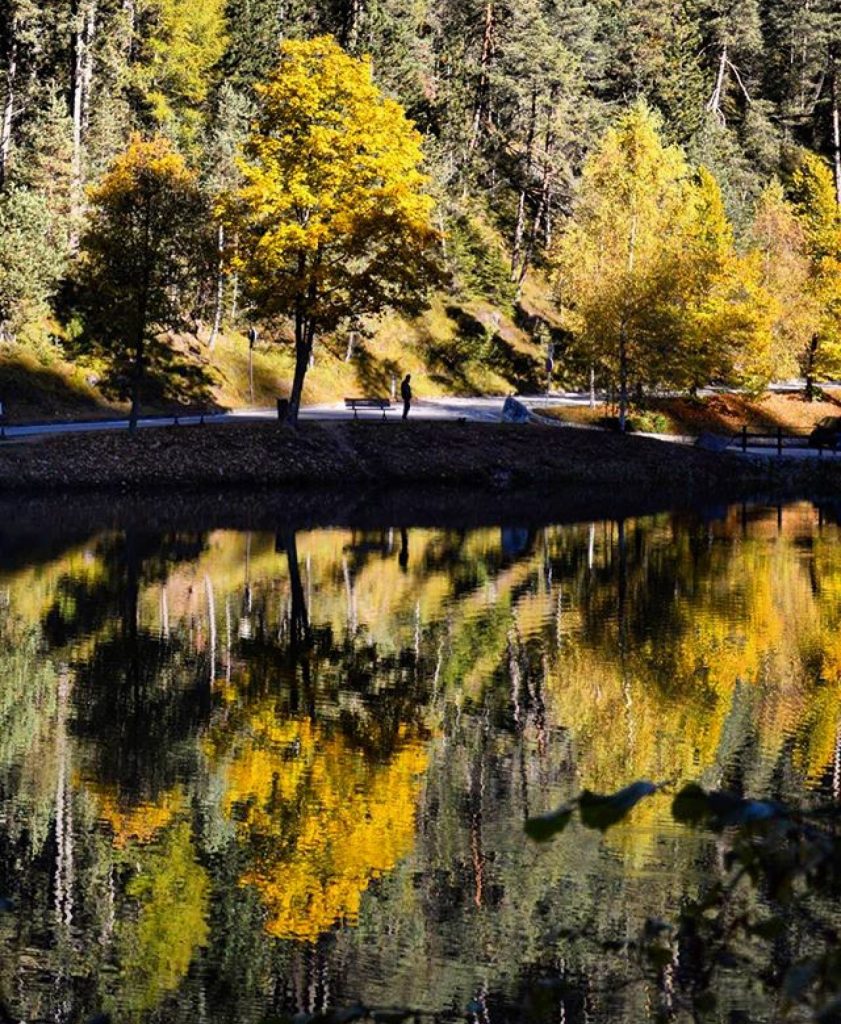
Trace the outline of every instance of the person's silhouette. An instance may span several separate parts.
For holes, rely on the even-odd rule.
[[[400,528],[401,546],[398,558],[398,564],[403,572],[407,572],[409,554],[408,549],[408,536],[406,528]]]
[[[410,381],[411,381],[411,375],[407,373],[401,384],[401,395],[403,402],[403,410],[402,419],[407,419],[411,404],[412,392]]]

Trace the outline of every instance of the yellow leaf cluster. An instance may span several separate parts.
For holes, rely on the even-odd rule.
[[[226,789],[223,806],[253,860],[240,881],[259,890],[268,910],[267,930],[277,937],[313,940],[336,924],[355,921],[363,894],[372,880],[393,868],[414,846],[415,808],[427,758],[424,745],[407,737],[387,764],[372,764],[340,734],[332,735],[315,722],[295,719],[278,721],[273,708],[266,707],[251,714],[247,732],[235,740],[225,762]]]
[[[264,312],[290,316],[297,313],[328,331],[346,316],[373,313],[417,290],[435,234],[429,223],[433,204],[422,166],[421,138],[396,102],[384,96],[373,81],[370,62],[348,56],[331,37],[282,43],[278,69],[258,88],[259,114],[241,163],[243,185],[224,205],[238,243],[233,260],[251,291],[261,296]]]

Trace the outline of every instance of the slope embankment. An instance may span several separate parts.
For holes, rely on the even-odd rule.
[[[40,441],[0,444],[0,495],[72,491],[188,491],[227,488],[318,488],[343,489],[462,487],[510,491],[522,488],[555,493],[561,488],[588,488],[611,494],[657,495],[662,500],[712,496],[731,497],[776,488],[834,489],[841,480],[841,465],[755,462],[647,439],[537,425],[431,422],[400,423],[359,422],[303,423],[298,430],[272,423],[146,429],[133,436],[123,432],[51,437]]]

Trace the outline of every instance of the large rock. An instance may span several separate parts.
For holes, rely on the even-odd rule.
[[[502,421],[512,423],[524,423],[529,421],[531,414],[525,405],[512,396],[508,396],[505,400],[502,412]]]
[[[712,452],[723,452],[730,444],[732,438],[715,434],[708,432],[704,432],[695,440],[695,447]]]

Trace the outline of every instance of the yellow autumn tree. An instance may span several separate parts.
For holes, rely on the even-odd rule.
[[[585,163],[576,208],[554,251],[557,289],[574,335],[611,381],[618,382],[620,426],[624,430],[630,385],[661,384],[693,389],[717,376],[730,375],[739,364],[741,351],[764,344],[766,326],[763,301],[749,264],[740,265],[717,182],[706,168],[694,175],[681,149],[661,142],[658,119],[642,101],[626,111]]]
[[[819,329],[821,311],[810,283],[811,271],[806,233],[792,204],[786,199],[782,184],[775,179],[765,187],[758,200],[751,229],[751,248],[758,257],[762,286],[773,299],[773,315],[769,375],[779,380],[796,376],[799,372],[801,355],[808,351],[813,337]]]
[[[663,254],[661,275],[654,283],[653,301],[661,303],[667,312],[661,321],[665,329],[653,345],[652,359],[667,353],[656,380],[693,392],[716,378],[757,385],[766,383],[770,333],[769,302],[760,281],[755,260],[737,254],[732,226],[727,216],[720,187],[712,173],[703,165],[688,188],[685,218],[673,236],[673,250]]]
[[[423,743],[404,734],[399,747],[387,762],[373,763],[339,734],[332,735],[314,722],[295,719],[279,720],[273,707],[267,704],[250,715],[245,733],[220,737],[205,747],[225,775],[224,813],[236,822],[237,835],[248,852],[248,865],[240,881],[257,889],[267,908],[266,930],[278,937],[313,941],[336,924],[356,921],[364,893],[372,881],[389,871],[412,850],[415,834],[415,814],[421,778],[427,766],[427,753]]]
[[[841,371],[841,216],[838,209],[831,168],[822,158],[813,153],[805,152],[792,176],[790,191],[799,222],[804,231],[809,262],[809,282],[806,294],[818,305],[819,318],[805,348],[800,354],[801,371],[806,383],[805,392],[807,400],[813,398],[817,381],[835,376]]]
[[[418,309],[435,274],[436,233],[431,225],[432,201],[422,169],[421,138],[397,103],[385,97],[373,81],[370,61],[349,57],[331,37],[282,43],[278,67],[258,89],[259,113],[241,163],[243,185],[224,204],[232,238],[238,238],[232,261],[258,309],[268,318],[289,318],[294,322],[296,359],[290,398],[289,421],[296,422],[305,378],[316,335],[334,330],[345,318],[374,315],[387,308]]]
[[[136,428],[144,382],[158,368],[165,387],[173,384],[165,370],[171,369],[172,351],[160,338],[165,332],[188,327],[213,257],[213,235],[209,233],[205,205],[197,176],[163,136],[147,140],[135,135],[90,194],[90,203],[82,244],[80,276],[87,330],[114,369],[114,389],[131,398],[130,429]]]
[[[663,259],[673,247],[672,237],[683,234],[689,206],[689,172],[684,156],[677,147],[662,145],[655,116],[642,101],[627,111],[607,133],[584,165],[577,205],[555,251],[558,289],[562,304],[572,312],[571,328],[619,387],[620,430],[625,428],[630,383],[644,374],[651,335],[659,333],[654,323],[663,313],[657,297],[666,275]]]
[[[209,932],[208,917],[210,894],[210,878],[197,859],[190,825],[182,821],[167,831],[159,845],[132,850],[135,872],[126,885],[126,895],[134,901],[135,909],[122,914],[117,931],[117,945],[120,955],[119,988],[112,1000],[126,1015],[125,1019],[134,1019],[153,1009],[182,982],[198,949],[206,944]]]

